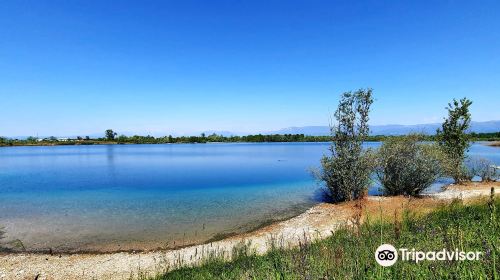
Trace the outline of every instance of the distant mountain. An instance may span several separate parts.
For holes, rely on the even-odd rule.
[[[474,132],[478,133],[482,133],[499,132],[500,130],[500,119],[496,121],[474,122],[472,122],[471,127],[471,131]]]
[[[436,133],[436,130],[442,125],[439,123],[434,123],[430,124],[404,125],[380,125],[370,126],[370,135],[401,135],[411,133],[410,132],[427,134],[431,135]],[[328,135],[330,131],[328,126],[305,126],[303,127],[291,127],[269,132],[264,134],[302,134],[316,136]],[[471,125],[470,132],[483,133],[500,132],[500,120],[498,121],[472,122]]]

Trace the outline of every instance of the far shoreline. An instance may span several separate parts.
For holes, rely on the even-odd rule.
[[[278,144],[295,143],[330,143],[332,140],[326,140],[324,141],[250,141],[228,142],[187,142],[165,143],[133,143],[129,142],[125,143],[113,142],[95,142],[91,143],[73,142],[69,143],[65,142],[57,143],[39,143],[19,144],[7,145],[1,144],[0,148],[13,147],[44,147],[67,146],[95,146],[118,145],[166,145],[189,144],[201,144],[199,145],[208,144],[246,144],[244,143],[253,144],[270,144],[274,143]],[[479,140],[475,141],[471,141],[471,143],[477,143],[492,147],[500,147],[500,141],[496,140]],[[363,141],[366,143],[370,143],[383,142],[383,139],[379,140],[373,140]]]
[[[332,142],[332,135],[322,135],[288,134],[262,134],[239,136],[234,135],[230,136],[226,136],[214,134],[208,135],[203,134],[199,136],[180,136],[174,137],[170,135],[160,137],[135,135],[131,136],[122,135],[118,136],[91,138],[87,136],[86,137],[66,138],[49,137],[47,138],[29,137],[25,139],[18,139],[6,137],[0,137],[0,147],[23,146],[58,146],[81,145],[115,145],[138,144],[194,144],[217,143],[317,143]],[[471,133],[469,136],[471,142],[492,142],[495,147],[500,141],[500,132],[496,133]],[[370,135],[365,138],[365,142],[380,142],[393,137],[397,137],[401,135],[382,135]],[[437,141],[437,135],[426,135],[422,134],[422,141]]]

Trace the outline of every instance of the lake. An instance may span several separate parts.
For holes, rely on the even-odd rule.
[[[320,157],[328,151],[329,143],[238,143],[224,144],[113,145],[30,147],[0,147],[0,224],[6,232],[6,240],[20,239],[27,250],[82,251],[109,251],[171,248],[202,242],[229,234],[247,231],[270,221],[288,218],[302,212],[318,202],[320,185],[312,177],[310,170],[319,166]],[[470,150],[470,155],[485,157],[500,165],[500,149],[475,143]],[[370,194],[376,194],[378,187],[374,185],[370,190]],[[367,143],[371,147],[377,147],[380,143]],[[439,187],[439,182],[432,190]]]

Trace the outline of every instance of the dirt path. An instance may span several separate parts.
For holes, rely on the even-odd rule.
[[[490,194],[490,188],[495,187],[496,193],[500,194],[500,181],[491,183],[473,183],[463,186],[450,186],[446,191],[418,199],[410,199],[402,197],[370,197],[365,200],[361,209],[357,203],[328,204],[324,203],[316,205],[304,213],[287,221],[279,222],[255,231],[208,244],[193,246],[177,250],[157,252],[55,255],[43,254],[8,254],[0,255],[0,279],[36,279],[70,279],[124,279],[135,278],[140,275],[145,276],[152,276],[180,265],[194,265],[209,254],[217,254],[229,257],[233,247],[239,245],[243,242],[248,244],[259,253],[265,253],[273,242],[280,246],[293,246],[306,237],[309,239],[324,238],[332,234],[338,227],[358,222],[368,215],[388,219],[392,218],[400,212],[403,206],[422,212],[426,212],[455,198],[462,198],[466,200]]]

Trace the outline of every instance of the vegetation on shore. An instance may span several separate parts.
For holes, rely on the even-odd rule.
[[[331,136],[309,136],[302,134],[284,134],[264,135],[260,134],[256,135],[238,136],[224,136],[215,134],[207,135],[203,134],[199,136],[181,136],[175,137],[170,135],[162,137],[146,136],[138,136],[140,135],[128,136],[122,135],[114,137],[107,136],[102,138],[78,137],[75,139],[59,139],[55,137],[51,137],[42,139],[38,139],[34,137],[30,137],[22,140],[18,139],[0,138],[0,146],[18,146],[41,145],[87,145],[110,144],[165,144],[188,143],[220,143],[259,142],[326,142],[331,141]],[[379,141],[383,136],[374,136],[371,141]]]
[[[201,266],[192,268],[184,267],[154,278],[155,280],[166,279],[498,279],[500,275],[500,237],[499,216],[500,202],[492,197],[488,200],[465,205],[459,199],[423,217],[406,208],[394,213],[394,219],[386,220],[376,217],[370,217],[363,223],[357,223],[334,232],[332,237],[310,243],[306,236],[298,248],[284,248],[277,246],[261,257],[255,254],[246,246],[235,249],[235,256],[231,262],[226,262],[221,256],[211,256]],[[375,250],[382,243],[392,244],[397,248],[406,248],[424,252],[445,250],[452,251],[479,251],[483,253],[478,261],[432,261],[426,260],[418,262],[398,260],[392,267],[383,267],[377,264],[374,257]]]
[[[363,149],[362,145],[369,133],[369,129],[368,124],[370,107],[373,102],[372,89],[361,89],[354,92],[346,92],[342,94],[338,107],[334,115],[336,123],[331,126],[332,141],[329,156],[323,156],[321,163],[322,169],[316,176],[325,183],[326,189],[325,193],[333,202],[354,200],[363,197],[370,183],[370,175],[373,169],[370,149]]]
[[[436,144],[421,144],[421,135],[414,134],[385,140],[376,153],[376,166],[375,171],[377,178],[381,184],[385,195],[407,195],[416,196],[429,187],[437,180],[442,173],[442,152]]]
[[[188,143],[243,143],[250,142],[254,143],[269,142],[332,142],[332,136],[312,136],[301,134],[284,134],[262,135],[262,134],[242,136],[225,136],[214,134],[209,135],[191,136],[181,136],[177,137],[171,136],[158,137],[150,136],[138,136],[140,135],[128,136],[120,135],[110,140],[105,137],[101,138],[79,137],[72,139],[59,139],[55,137],[51,137],[40,139],[33,137],[29,137],[26,139],[13,139],[5,137],[0,137],[0,146],[42,146],[65,145],[90,145],[123,144],[165,144]],[[494,133],[470,133],[470,141],[500,141],[500,132]],[[393,138],[398,136],[374,135],[370,135],[364,140],[370,142],[379,142],[388,139]],[[423,135],[422,141],[436,141],[436,135]]]
[[[447,108],[448,116],[442,125],[442,128],[437,131],[437,142],[446,156],[447,161],[443,168],[446,168],[447,175],[451,176],[457,183],[468,180],[466,175],[467,171],[464,162],[467,156],[467,152],[470,146],[470,137],[466,132],[470,126],[471,116],[469,109],[472,102],[466,98],[464,98],[459,101],[454,99],[452,103],[449,103]]]
[[[382,145],[378,150],[362,149],[361,144],[368,139],[368,124],[370,108],[373,101],[371,89],[361,90],[354,92],[346,92],[342,94],[338,107],[334,115],[336,121],[331,127],[331,140],[330,155],[321,158],[321,169],[315,172],[316,177],[325,184],[325,195],[334,202],[347,201],[358,199],[366,194],[375,173],[385,195],[405,195],[418,196],[435,182],[439,177],[452,177],[456,183],[468,182],[478,175],[483,181],[496,180],[499,176],[497,169],[489,160],[481,158],[471,158],[467,156],[471,140],[471,135],[466,133],[470,126],[471,118],[469,107],[473,102],[466,98],[458,100],[454,99],[447,107],[448,115],[434,137],[434,141],[427,141],[429,136],[414,134],[383,138]]]

